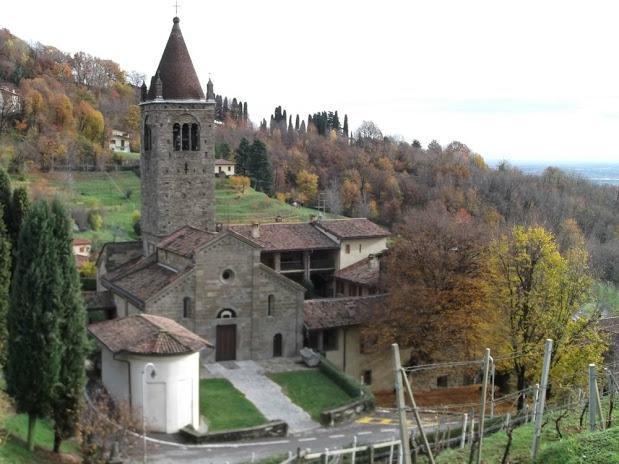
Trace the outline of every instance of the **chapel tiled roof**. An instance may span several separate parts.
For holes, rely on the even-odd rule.
[[[134,354],[151,355],[169,355],[188,354],[199,351],[204,348],[213,346],[205,340],[171,319],[148,314],[140,314],[101,322],[89,325],[88,331],[113,353],[125,352]]]
[[[386,295],[372,295],[374,296],[337,298],[306,300],[304,303],[304,323],[308,330],[324,329],[360,325],[365,324],[383,315],[386,302]]]
[[[311,223],[272,223],[259,225],[259,237],[252,237],[252,225],[236,225],[230,226],[230,229],[248,238],[263,247],[265,251],[289,251],[315,249],[336,249],[340,247],[337,244],[323,233],[318,230]]]
[[[101,260],[104,260],[105,269],[108,273],[122,266],[139,261],[142,257],[143,247],[141,241],[132,241],[128,242],[109,242],[104,245],[102,250],[97,259],[97,268],[101,264]]]
[[[372,260],[379,260],[378,256],[372,256],[359,261],[335,272],[335,276],[336,278],[367,286],[374,286],[378,285],[380,276],[380,267],[377,261],[372,264]]]
[[[107,291],[84,291],[82,293],[85,305],[87,310],[115,309],[115,304],[111,292]]]
[[[216,238],[219,234],[212,232],[208,232],[186,225],[173,233],[158,243],[156,247],[187,257],[191,257],[196,249]]]
[[[378,238],[391,236],[390,232],[386,229],[365,218],[355,218],[351,219],[341,219],[321,220],[316,226],[334,235],[340,239],[345,239]]]
[[[145,301],[186,273],[190,269],[184,269],[176,271],[157,262],[155,254],[148,257],[143,258],[137,262],[133,262],[114,271],[103,276],[100,280],[104,286],[112,289],[123,294],[139,306],[142,307]]]
[[[155,100],[155,87],[156,75],[159,74],[162,86],[162,95],[164,100],[181,100],[192,99],[203,100],[205,97],[182,34],[179,24],[179,18],[175,17],[173,21],[173,27],[166,45],[155,76],[152,80],[148,95],[149,100]]]
[[[214,160],[214,164],[217,166],[218,165],[235,165],[237,164],[233,161],[228,160],[224,159],[219,159],[219,158]]]

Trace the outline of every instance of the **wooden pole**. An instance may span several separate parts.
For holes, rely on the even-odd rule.
[[[597,409],[595,392],[596,388],[596,365],[592,363],[588,365],[589,375],[589,429],[592,433],[596,428],[596,409]]]
[[[400,447],[400,451],[403,456],[403,460],[404,464],[411,464],[411,457],[409,443],[409,437],[407,427],[407,422],[403,388],[402,381],[402,370],[400,358],[400,354],[398,344],[392,344],[392,349],[394,366],[395,384],[396,396],[398,412],[401,444]]]
[[[545,343],[541,380],[539,391],[538,402],[536,406],[536,417],[534,433],[531,454],[532,460],[535,461],[536,456],[539,446],[541,435],[542,421],[545,405],[546,392],[548,383],[548,379],[550,367],[550,363],[552,352],[553,342],[551,339],[547,339]]]
[[[411,386],[409,382],[408,378],[402,369],[402,373],[412,407],[414,417],[425,447],[428,459],[431,464],[435,464],[432,451],[429,444],[427,437],[422,424],[415,400],[413,394]]]
[[[466,435],[468,418],[468,414],[464,412],[462,420],[462,427],[460,443],[460,449],[463,449],[465,445],[466,439]]]
[[[484,430],[484,426],[486,407],[487,392],[489,372],[490,360],[490,349],[486,347],[483,363],[483,381],[481,399],[481,406],[479,426],[479,434],[477,458],[477,464],[481,464],[482,451]]]

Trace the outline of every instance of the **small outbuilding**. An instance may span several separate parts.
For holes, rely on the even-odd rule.
[[[138,314],[122,318],[97,323],[89,325],[89,332],[97,339],[101,346],[101,359],[102,381],[108,392],[116,401],[127,402],[135,413],[141,414],[143,407],[146,428],[152,432],[175,433],[189,424],[198,429],[200,424],[199,405],[200,350],[213,347],[208,342],[174,321],[163,317],[146,314]]]
[[[219,177],[223,177],[223,176],[227,177],[235,175],[235,170],[236,162],[224,159],[215,159],[214,164],[214,174]]]

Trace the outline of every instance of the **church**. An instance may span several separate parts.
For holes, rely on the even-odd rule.
[[[385,249],[389,232],[365,218],[315,220],[305,223],[278,222],[230,225],[217,224],[215,216],[214,83],[209,79],[204,94],[182,35],[178,18],[174,18],[172,30],[155,73],[148,87],[144,84],[141,89],[142,144],[140,162],[141,186],[141,242],[106,243],[97,261],[97,289],[109,299],[115,318],[143,314],[169,318],[213,345],[215,349],[202,352],[203,361],[253,360],[297,356],[304,343],[321,350],[337,348],[326,321],[332,319],[335,328],[343,325],[333,312],[331,319],[322,317],[311,311],[325,311],[326,305],[307,304],[308,287],[312,298],[339,300],[346,296],[348,308],[343,316],[352,321],[350,297],[373,298],[378,291],[378,257]],[[310,327],[305,322],[310,319],[314,322]]]

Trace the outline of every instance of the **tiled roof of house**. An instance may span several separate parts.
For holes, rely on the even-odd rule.
[[[387,237],[391,235],[388,230],[380,226],[365,218],[354,218],[352,219],[341,219],[323,220],[316,226],[334,235],[340,239],[347,239],[376,238]]]
[[[158,248],[173,252],[186,257],[191,257],[194,251],[194,250],[216,238],[218,234],[211,232],[207,232],[187,225],[179,229],[167,237],[157,244]]]
[[[310,330],[334,328],[366,324],[383,314],[386,301],[386,295],[372,295],[374,296],[307,300],[304,303],[304,324]]]
[[[316,249],[336,249],[340,247],[337,244],[323,233],[318,230],[310,223],[272,223],[259,225],[259,237],[252,237],[252,225],[234,225],[229,227],[234,231],[248,238],[263,247],[265,251],[286,251]]]
[[[89,332],[94,336],[105,346],[114,353],[122,352],[146,355],[168,355],[189,354],[211,346],[208,342],[171,319],[147,314],[139,314],[131,316],[91,324],[88,328]]]
[[[85,305],[87,310],[115,309],[115,306],[111,292],[107,291],[84,291],[82,293]]]
[[[138,241],[132,241],[130,242],[109,242],[104,245],[102,250],[97,259],[97,268],[101,264],[100,261],[104,260],[105,269],[108,273],[131,262],[135,263],[141,259],[143,250],[142,242]]]
[[[135,302],[138,306],[142,306],[145,301],[186,273],[189,269],[183,269],[176,272],[169,267],[158,263],[155,254],[135,262],[131,263],[103,276],[101,279],[102,284],[108,288],[111,288],[124,294]]]
[[[237,164],[233,161],[228,160],[224,159],[215,159],[214,162],[215,165],[235,165]]]
[[[84,238],[74,238],[72,242],[74,246],[86,245],[90,245],[91,244],[91,240]]]
[[[339,270],[335,274],[336,278],[345,280],[359,284],[369,286],[375,286],[379,284],[380,269],[377,256],[368,257],[351,265]]]
[[[179,100],[194,99],[203,100],[205,97],[182,34],[179,24],[179,20],[176,16],[173,21],[173,27],[166,45],[156,73],[158,73],[161,80],[162,88],[162,95],[164,100]],[[149,91],[148,100],[155,100],[155,86],[156,77],[153,77]]]

